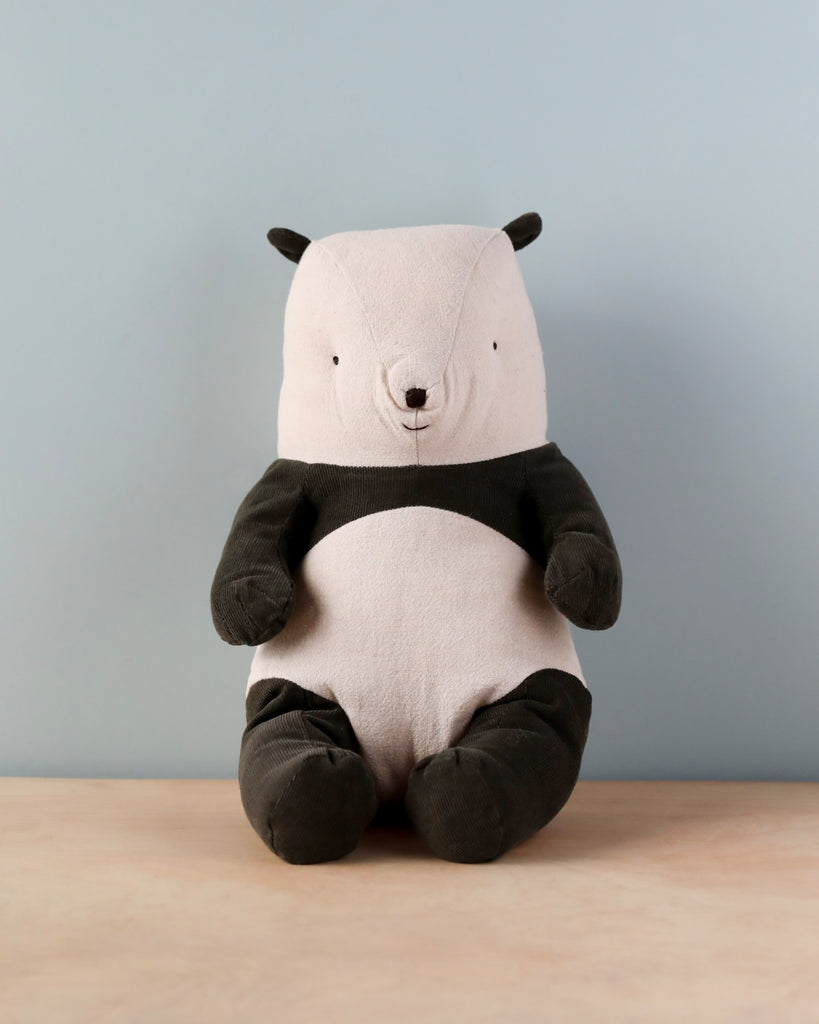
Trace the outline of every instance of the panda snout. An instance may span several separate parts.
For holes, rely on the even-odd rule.
[[[425,405],[427,398],[427,392],[425,388],[411,387],[405,393],[405,399],[407,407],[411,409],[421,408]]]

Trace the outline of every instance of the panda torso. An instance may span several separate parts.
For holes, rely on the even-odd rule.
[[[524,489],[524,453],[479,462],[446,466],[350,467],[316,464],[307,467],[305,491],[310,511],[294,557],[295,609],[282,633],[256,649],[247,688],[264,678],[284,678],[340,704],[349,717],[384,801],[401,795],[412,767],[423,757],[456,743],[477,708],[498,699],[540,668],[558,668],[583,679],[568,624],[546,598],[543,585],[544,541]]]

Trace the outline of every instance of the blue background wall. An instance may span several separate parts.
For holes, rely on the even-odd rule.
[[[314,237],[345,229],[444,222],[498,225],[533,207],[544,216],[544,235],[520,257],[541,328],[550,390],[551,436],[580,467],[600,497],[620,547],[626,578],[623,618],[612,633],[576,635],[595,706],[585,777],[817,778],[817,679],[819,268],[818,6],[811,3],[432,3],[4,3],[0,12],[2,258],[0,445],[0,774],[230,776],[235,770],[249,652],[222,646],[210,624],[207,591],[237,502],[274,456],[282,311],[293,268],[268,248],[264,232],[279,223]]]

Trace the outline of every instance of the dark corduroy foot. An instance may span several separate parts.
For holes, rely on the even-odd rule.
[[[420,761],[411,774],[405,800],[409,816],[416,830],[436,856],[452,861],[475,863],[493,860],[506,850],[503,816],[492,787],[485,779],[487,755],[475,750],[451,748]]]
[[[477,710],[458,745],[421,760],[410,775],[405,803],[414,827],[436,855],[449,860],[474,863],[493,860],[544,827],[566,803],[577,780],[591,712],[591,697],[579,679],[560,670],[544,670],[534,673],[502,699]]]
[[[267,822],[269,838],[262,836],[277,855],[290,863],[307,864],[339,859],[353,851],[377,808],[375,785],[371,774],[359,754],[336,748],[328,748],[305,756],[298,765],[272,809]]]
[[[358,744],[347,715],[338,704],[304,689],[289,681],[275,678],[255,683],[246,700],[247,727],[243,736],[238,771],[242,803],[251,824],[268,847],[285,860],[294,863],[313,863],[341,858],[353,850],[377,808],[375,781],[359,752]]]

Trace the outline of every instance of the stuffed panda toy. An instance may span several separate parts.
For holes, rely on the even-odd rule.
[[[265,844],[286,862],[307,863],[337,859],[351,852],[375,814],[400,806],[434,855],[460,862],[491,861],[543,827],[564,806],[577,780],[592,706],[568,624],[599,631],[615,623],[621,600],[621,569],[609,527],[586,481],[553,442],[548,444],[545,374],[536,324],[515,254],[540,234],[541,219],[532,212],[501,228],[440,226],[345,232],[314,241],[284,228],[269,231],[271,245],[297,265],[286,306],[277,457],[238,508],[212,585],[214,627],[227,643],[255,647],[246,696],[247,724],[238,761],[241,798],[249,820]]]

